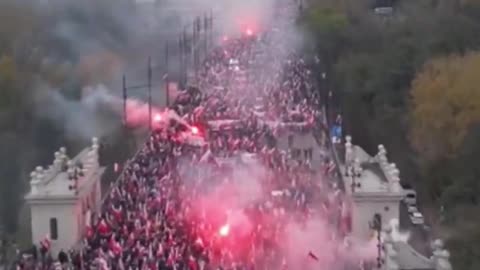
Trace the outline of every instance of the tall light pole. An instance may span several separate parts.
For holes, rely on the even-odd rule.
[[[148,60],[147,82],[148,96],[148,111],[149,127],[150,133],[152,130],[152,68],[151,57],[149,57]]]
[[[166,97],[166,106],[168,107],[170,106],[170,102],[169,83],[169,45],[168,41],[166,41],[165,48],[165,67],[166,65],[165,71],[166,69],[164,76],[165,89]]]
[[[124,74],[122,77],[122,85],[123,107],[123,120],[125,127],[128,123],[128,113],[127,104],[128,94],[128,90],[139,90],[147,88],[148,94],[148,119],[149,123],[148,126],[150,131],[152,131],[152,68],[151,57],[148,58],[147,75],[147,84],[142,84],[130,86],[127,85],[126,75]]]

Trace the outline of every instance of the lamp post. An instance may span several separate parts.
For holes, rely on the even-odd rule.
[[[152,131],[152,68],[151,57],[149,57],[148,60],[147,82],[148,98],[148,112],[149,126],[149,130]]]
[[[166,106],[168,107],[170,106],[170,102],[169,83],[169,43],[170,42],[166,41],[165,48],[165,65],[166,67],[164,77],[165,88],[166,98]]]
[[[123,107],[123,120],[125,127],[128,123],[128,112],[127,108],[128,90],[136,90],[147,89],[148,95],[148,114],[149,126],[149,130],[152,131],[152,68],[151,57],[148,58],[147,75],[147,80],[146,84],[144,84],[129,86],[128,87],[126,77],[125,73],[122,77],[122,85]]]
[[[377,233],[377,268],[380,269],[381,269],[383,263],[382,262],[382,241],[381,237],[382,227],[382,220],[381,215],[377,213],[377,214],[374,215],[373,226]]]

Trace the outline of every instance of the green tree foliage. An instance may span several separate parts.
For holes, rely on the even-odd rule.
[[[15,85],[18,77],[15,64],[12,58],[8,56],[4,56],[0,58],[0,110],[4,110],[7,109],[16,103],[17,103],[18,94],[15,90]]]
[[[299,21],[310,33],[314,33],[315,45],[316,49],[323,55],[334,55],[341,44],[342,38],[341,34],[348,22],[345,14],[341,10],[340,6],[333,3],[325,3],[319,2],[307,10],[304,17]]]
[[[0,183],[0,230],[4,229],[13,235],[17,229],[18,214],[23,202],[23,195],[28,189],[29,172],[37,165],[45,165],[51,162],[53,158],[52,153],[62,145],[74,150],[78,141],[66,140],[61,127],[39,116],[36,110],[37,102],[36,97],[46,86],[57,89],[65,96],[78,98],[83,86],[95,83],[108,83],[113,77],[121,77],[118,73],[122,66],[123,55],[129,53],[127,37],[132,29],[128,28],[124,14],[129,14],[129,22],[135,23],[136,11],[131,9],[130,0],[70,1],[55,1],[45,6],[42,1],[28,0],[1,0],[0,5]]]
[[[320,0],[307,9],[303,18],[307,29],[317,39],[313,42],[324,64],[318,76],[326,70],[330,79],[329,87],[341,101],[345,132],[352,135],[355,141],[374,154],[378,143],[386,145],[390,156],[401,170],[402,182],[413,185],[419,194],[421,205],[433,209],[445,208],[445,224],[433,223],[434,231],[449,232],[437,236],[447,238],[455,269],[478,269],[480,262],[477,252],[480,246],[478,213],[479,175],[477,162],[480,158],[477,124],[477,104],[480,99],[476,90],[477,54],[468,52],[478,50],[480,45],[480,6],[477,0],[396,1],[392,16],[382,17],[375,15],[370,5],[354,5],[360,1],[336,1],[343,4],[331,9],[331,1]],[[336,29],[333,34],[327,29]]]

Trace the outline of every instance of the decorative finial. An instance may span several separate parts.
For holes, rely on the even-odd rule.
[[[44,175],[44,171],[42,166],[38,166],[35,168],[36,176],[37,180],[39,181],[43,180]]]
[[[432,249],[435,250],[439,250],[443,249],[444,245],[443,241],[440,239],[436,239],[432,244]]]
[[[397,176],[393,176],[391,177],[390,190],[392,192],[401,192],[402,190],[400,183],[400,178]]]
[[[360,160],[358,158],[354,158],[353,163],[353,170],[356,177],[361,177],[363,170],[362,165],[361,167]]]
[[[54,154],[54,158],[56,158],[53,160],[57,160],[61,159],[61,153],[58,151],[57,150]]]
[[[32,171],[30,174],[31,181],[30,179],[30,181],[31,193],[34,194],[38,192],[38,187],[40,183],[40,181],[37,175],[37,173],[36,171]]]
[[[67,170],[68,179],[71,180],[75,179],[74,178],[74,168],[70,168],[70,166]]]
[[[36,176],[37,176],[35,171],[32,171],[30,174],[31,181],[32,181],[36,180]]]

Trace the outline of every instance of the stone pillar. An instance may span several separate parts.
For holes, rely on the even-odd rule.
[[[94,137],[92,139],[92,144],[91,151],[94,153],[97,160],[96,160],[98,163],[98,155],[99,145],[98,138]]]
[[[346,152],[345,154],[345,158],[346,162],[348,161],[352,161],[351,158],[353,154],[352,143],[352,137],[349,135],[348,135],[344,138],[346,138],[345,147]]]
[[[30,181],[31,193],[33,194],[37,194],[40,183],[39,179],[38,179],[36,171],[32,171],[30,175]]]
[[[443,249],[438,255],[437,253],[437,262],[435,270],[452,270],[453,268],[451,264],[449,258],[450,258],[450,254],[447,250]]]
[[[58,151],[54,153],[54,157],[55,157],[52,168],[52,173],[54,174],[58,173],[61,169],[62,165],[62,154]]]
[[[66,147],[60,147],[59,152],[60,153],[62,158],[66,158],[67,156],[67,151]]]
[[[360,160],[357,158],[355,158],[353,162],[353,167],[354,177],[361,177],[363,170],[362,166],[361,168]]]
[[[398,270],[400,269],[398,264],[397,261],[398,256],[396,251],[392,234],[393,231],[391,226],[387,225],[384,231],[384,237],[383,241],[384,251],[384,265],[383,269],[388,270]]]
[[[67,160],[67,174],[69,178],[69,180],[72,180],[74,176],[75,170],[74,166],[73,161],[69,160],[68,162]]]
[[[38,166],[35,168],[35,172],[36,178],[39,182],[39,185],[44,179],[44,171],[42,166]]]
[[[87,154],[86,160],[85,161],[83,165],[84,167],[84,172],[87,172],[88,170],[97,168],[99,164],[98,163],[98,152],[99,146],[98,139],[95,137],[93,137],[92,140],[92,144]]]
[[[61,164],[60,168],[63,172],[64,171],[67,169],[67,162],[69,159],[67,155],[67,151],[66,147],[62,147],[59,149]]]
[[[431,258],[433,264],[435,268],[435,270],[451,270],[453,269],[451,264],[449,260],[450,256],[450,253],[446,250],[444,248],[443,241],[439,239],[437,239],[432,243],[433,254]]]
[[[353,146],[351,142],[352,141],[352,137],[350,136],[346,136],[345,151],[345,175],[348,176],[352,176],[353,172],[353,161],[354,159]]]
[[[400,179],[399,175],[400,173],[398,169],[397,168],[395,163],[391,163],[389,167],[390,167],[388,171],[386,173],[387,178],[389,182],[389,190],[392,192],[401,192],[402,190],[400,183]]]
[[[351,142],[352,141],[352,137],[350,136],[346,136],[345,151],[345,175],[347,176],[351,176],[352,172],[352,165],[354,158],[353,150],[353,146]]]
[[[376,158],[382,169],[383,170],[385,171],[385,169],[388,165],[387,151],[383,145],[379,145],[378,148],[379,150],[376,156]]]
[[[351,192],[354,193],[357,187],[357,183],[359,182],[357,178],[361,177],[363,170],[361,166],[360,162],[358,158],[355,158],[351,167],[351,172],[350,176],[351,178]]]

